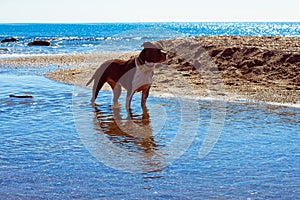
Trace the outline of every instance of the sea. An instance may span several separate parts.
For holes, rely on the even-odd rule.
[[[6,64],[0,67],[0,199],[248,199],[300,199],[300,107],[245,100],[227,102],[215,99],[183,99],[176,96],[149,96],[146,111],[140,108],[140,96],[135,94],[132,104],[132,115],[128,115],[124,108],[125,94],[120,95],[120,108],[112,107],[112,93],[107,91],[100,91],[100,106],[93,108],[89,104],[91,89],[61,83],[45,78],[45,74],[59,69],[54,65],[43,67],[10,66]],[[0,59],[15,58],[26,56],[80,54],[95,52],[130,52],[140,50],[142,42],[179,38],[219,35],[300,37],[300,23],[287,23],[116,23],[82,24],[0,24],[0,40],[13,37],[19,40],[13,43],[0,43]],[[44,47],[28,47],[28,43],[35,40],[49,40],[52,46]],[[9,94],[33,96],[25,99],[10,98]]]
[[[135,51],[141,49],[141,44],[146,41],[155,41],[183,37],[214,36],[275,36],[300,37],[300,23],[293,23],[111,23],[89,24],[0,24],[0,40],[13,37],[19,40],[14,43],[0,43],[0,58],[6,57],[48,54],[71,54],[93,52],[114,52]],[[47,40],[51,42],[51,47],[28,47],[27,44],[35,40]]]

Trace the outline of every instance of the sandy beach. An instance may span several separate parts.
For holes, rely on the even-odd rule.
[[[168,57],[166,62],[156,67],[154,78],[154,82],[150,92],[151,95],[160,96],[173,96],[193,98],[215,98],[227,100],[242,100],[270,102],[295,106],[300,106],[300,38],[278,37],[246,37],[224,36],[212,36],[210,37],[205,37],[169,40],[161,42],[165,50],[168,51]],[[86,83],[103,61],[115,58],[123,59],[127,59],[138,54],[138,52],[119,52],[117,53],[100,53],[69,55],[33,56],[18,58],[8,58],[0,60],[0,65],[4,65],[15,68],[20,66],[33,67],[41,67],[51,65],[57,65],[57,71],[52,73],[46,74],[46,77],[57,81],[84,87]],[[68,69],[60,70],[60,66],[68,66]]]

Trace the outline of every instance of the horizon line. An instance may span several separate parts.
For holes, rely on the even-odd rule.
[[[125,23],[123,24],[128,23],[134,24],[141,23],[300,23],[300,21],[114,21],[116,22],[110,21],[105,22],[87,21],[46,21],[26,22],[1,22],[0,20],[0,24],[102,24]]]

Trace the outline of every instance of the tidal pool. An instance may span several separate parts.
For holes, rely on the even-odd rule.
[[[279,199],[298,199],[300,194],[300,186],[300,109],[259,103],[239,102],[221,102],[219,107],[212,101],[189,102],[174,98],[149,97],[147,112],[140,110],[138,94],[132,101],[133,111],[130,117],[124,110],[124,96],[120,98],[121,108],[111,108],[111,92],[101,92],[100,107],[93,109],[89,104],[90,90],[54,82],[35,73],[19,73],[3,70],[0,74],[0,185],[0,199],[7,199],[139,199],[143,198],[154,199]],[[206,136],[212,127],[222,128],[220,134],[210,144],[211,148],[207,155],[199,158],[199,150],[207,143]],[[27,94],[35,97],[32,99],[23,99],[9,98],[9,94]],[[214,117],[214,113],[225,113],[221,126]]]

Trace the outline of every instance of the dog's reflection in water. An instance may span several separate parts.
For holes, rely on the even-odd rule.
[[[153,135],[153,131],[150,124],[150,118],[149,113],[147,108],[144,108],[141,115],[134,115],[130,113],[125,112],[128,117],[123,117],[121,111],[120,107],[111,107],[109,108],[97,107],[95,111],[96,119],[97,126],[99,126],[101,131],[106,134],[109,139],[116,145],[121,145],[121,147],[128,151],[133,152],[137,151],[138,152],[143,151],[147,157],[153,155],[156,146]]]

